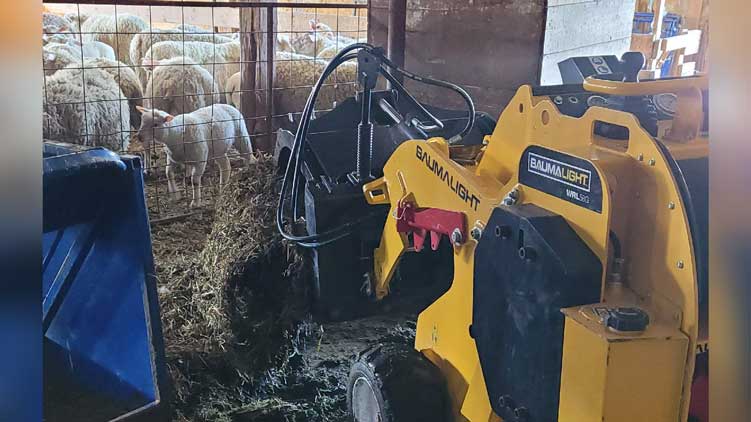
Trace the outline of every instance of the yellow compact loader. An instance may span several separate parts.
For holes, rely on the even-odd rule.
[[[350,181],[360,186],[373,210],[384,209],[381,234],[372,252],[364,288],[378,300],[386,297],[400,261],[406,254],[423,254],[447,241],[453,250],[450,287],[419,314],[414,349],[388,344],[376,345],[361,354],[351,370],[347,394],[348,407],[355,421],[675,422],[706,421],[706,353],[708,143],[706,113],[706,76],[638,82],[636,75],[644,62],[640,54],[627,54],[620,60],[611,56],[577,58],[559,65],[566,81],[572,73],[581,76],[579,83],[545,87],[521,86],[489,134],[470,146],[459,137],[427,136],[397,143],[381,168],[358,162]],[[373,149],[373,129],[361,121],[358,127],[358,159]],[[355,232],[338,226],[321,235],[309,234],[301,241],[332,242]],[[384,68],[392,65],[375,50],[373,57]],[[362,93],[357,100],[370,103],[370,93]],[[402,75],[421,81],[425,79],[397,69]]]

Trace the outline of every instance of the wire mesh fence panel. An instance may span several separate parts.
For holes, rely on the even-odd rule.
[[[279,128],[293,130],[311,89],[330,60],[344,47],[367,38],[367,3],[359,0],[252,2],[141,0],[90,0],[78,1],[52,0],[44,3],[42,61],[44,80],[43,134],[45,139],[111,149],[115,152],[140,155],[143,159],[147,202],[153,219],[165,219],[213,207],[214,201],[233,170],[252,164],[251,148],[271,150]],[[316,104],[316,112],[325,112],[356,92],[356,66],[353,61],[338,69],[323,86]]]

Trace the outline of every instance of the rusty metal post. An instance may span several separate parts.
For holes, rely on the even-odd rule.
[[[389,0],[388,38],[387,41],[387,54],[389,59],[399,67],[404,67],[405,61],[406,37],[406,24],[407,0]],[[395,76],[402,82],[401,74]]]
[[[275,8],[270,6],[266,8],[266,28],[267,36],[266,41],[266,60],[267,65],[266,74],[266,85],[267,89],[266,96],[267,145],[269,152],[273,152],[275,147],[273,114],[274,108],[274,97],[273,93],[274,75],[275,75],[274,68],[276,38],[275,17]]]

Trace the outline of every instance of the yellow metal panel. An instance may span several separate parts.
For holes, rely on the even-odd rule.
[[[685,356],[688,351],[688,338],[676,328],[653,323],[642,333],[631,334],[615,333],[598,321],[588,318],[583,310],[592,306],[564,309],[566,318],[559,412],[559,422],[631,422],[635,421],[672,422],[679,420],[681,409],[680,397],[684,376]]]
[[[607,355],[607,343],[592,335],[586,328],[566,317],[561,379],[559,410],[559,422],[602,422],[606,377]]]

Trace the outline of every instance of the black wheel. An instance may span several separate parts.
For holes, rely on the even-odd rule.
[[[405,344],[379,344],[360,354],[350,371],[347,389],[347,406],[350,417],[356,422],[442,422],[448,419],[448,402],[444,378],[438,368],[410,346]]]

